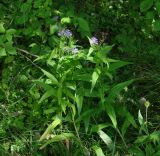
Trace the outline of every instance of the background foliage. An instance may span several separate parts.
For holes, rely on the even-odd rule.
[[[87,155],[96,156],[113,155],[160,156],[159,95],[160,89],[159,85],[160,59],[159,53],[160,47],[159,43],[160,23],[160,0],[142,0],[138,1],[134,0],[84,0],[61,0],[57,1],[47,0],[13,0],[1,0],[0,5],[0,104],[0,155],[22,155],[26,156],[31,155],[40,156],[51,155],[78,156]]]

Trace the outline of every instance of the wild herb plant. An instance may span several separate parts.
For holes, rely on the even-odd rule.
[[[46,130],[41,137],[39,141],[45,140],[46,143],[40,148],[44,148],[46,145],[57,141],[68,140],[72,141],[75,137],[79,140],[81,148],[84,149],[83,141],[81,141],[81,136],[82,135],[78,134],[83,132],[87,134],[91,137],[94,132],[98,133],[102,139],[106,142],[111,149],[113,149],[112,141],[108,135],[104,133],[101,129],[108,126],[113,128],[120,136],[126,146],[127,146],[120,131],[118,127],[116,116],[114,103],[115,99],[119,93],[121,91],[135,80],[129,80],[125,82],[120,83],[116,85],[112,85],[113,76],[112,74],[118,69],[130,63],[112,59],[108,58],[108,54],[112,48],[112,46],[106,45],[100,45],[96,37],[89,38],[90,47],[89,49],[76,45],[72,32],[68,29],[62,29],[58,34],[59,38],[57,41],[57,47],[55,47],[51,53],[37,58],[35,61],[40,62],[45,62],[48,67],[47,69],[41,69],[44,75],[34,82],[45,91],[38,102],[42,105],[49,103],[50,107],[44,111],[49,112],[52,116],[53,121]],[[67,124],[67,128],[66,132],[55,133],[55,129],[60,126],[64,131]],[[125,116],[132,118],[128,122],[132,124],[136,127],[135,121],[129,113]],[[104,116],[111,118],[111,123],[107,120],[102,121]],[[106,137],[110,140],[105,141],[103,137]],[[98,125],[102,125],[102,128],[98,128]],[[75,131],[75,134],[70,132]],[[103,123],[99,123],[100,120]],[[50,139],[48,141],[45,139]]]
[[[159,107],[159,38],[160,24],[159,20],[160,8],[160,4],[159,0],[124,1],[102,0],[97,1],[85,0],[61,0],[57,1],[47,0],[46,1],[38,0],[34,1],[30,0],[23,1],[1,0],[0,7],[0,101],[0,155],[34,155],[38,156],[47,155],[81,155],[95,155],[99,156],[110,155],[160,156]]]

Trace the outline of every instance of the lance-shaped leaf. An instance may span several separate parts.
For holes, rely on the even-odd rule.
[[[109,94],[106,100],[107,103],[112,103],[120,92],[126,87],[135,81],[133,78],[132,80],[130,80],[120,83],[116,85],[111,89]]]
[[[4,25],[4,23],[0,23],[0,33],[5,33],[5,29],[3,25]]]
[[[58,85],[58,80],[54,77],[56,76],[54,76],[50,73],[43,69],[41,69],[44,74],[53,82],[51,83]]]
[[[100,131],[101,130],[105,128],[111,126],[109,124],[103,123],[104,124],[93,125],[91,129],[91,133]]]
[[[100,137],[109,148],[112,149],[113,145],[113,141],[111,139],[106,133],[101,130],[98,132],[98,133]]]
[[[93,146],[93,150],[95,151],[97,156],[105,156],[101,148],[97,146]]]
[[[140,5],[140,11],[143,12],[147,11],[148,10],[152,7],[153,3],[153,0],[143,0]]]
[[[110,71],[114,71],[120,68],[129,64],[132,64],[130,62],[122,61],[116,61],[118,62],[110,63],[109,70]]]
[[[80,115],[82,107],[83,101],[83,96],[77,95],[76,96],[75,100],[76,98],[76,100],[78,112],[78,115]]]
[[[131,79],[133,80],[126,81],[118,84],[111,89],[109,94],[107,98],[106,99],[106,109],[107,113],[109,116],[115,128],[117,127],[117,123],[115,111],[113,106],[112,105],[115,99],[120,92],[127,86],[134,82],[136,80]]]
[[[53,136],[53,138],[48,141],[42,146],[39,148],[42,149],[48,145],[49,144],[54,143],[52,142],[57,142],[67,140],[71,139],[69,138],[74,138],[75,137],[73,133],[61,133],[63,134]]]
[[[114,108],[111,103],[107,103],[106,109],[107,113],[111,120],[114,127],[115,128],[117,128],[117,121],[115,112]]]
[[[144,124],[144,120],[140,110],[139,109],[138,116],[138,120],[140,125],[143,125]]]
[[[39,141],[41,141],[45,139],[46,139],[46,138],[48,135],[48,133],[49,135],[51,131],[61,123],[61,120],[58,118],[57,118],[51,123],[53,124],[50,124],[46,130],[40,138]]]
[[[39,103],[43,102],[43,101],[51,96],[53,96],[55,93],[56,95],[56,93],[55,89],[51,88],[52,89],[47,90],[43,95],[39,101]]]
[[[92,75],[92,80],[91,93],[93,89],[94,88],[97,81],[99,77],[99,76],[101,73],[100,69],[96,68]]]

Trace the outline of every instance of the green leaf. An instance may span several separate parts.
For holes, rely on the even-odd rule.
[[[9,64],[14,61],[15,56],[14,58],[14,56],[9,56],[5,58],[5,64]],[[27,77],[27,79],[28,79],[28,78]]]
[[[74,93],[73,93],[68,89],[64,87],[63,89],[63,93],[67,95],[65,96],[67,96],[75,101],[75,97]]]
[[[129,152],[137,156],[146,156],[144,153],[139,147],[133,146],[130,150],[129,148]]]
[[[109,53],[112,49],[114,45],[109,46],[111,45],[103,45],[105,46],[101,47],[100,52],[103,53],[108,54],[108,51]]]
[[[81,89],[78,90],[80,95],[82,95],[86,97],[101,97],[101,96],[100,92],[93,90],[92,93],[90,89],[79,88]]]
[[[29,17],[28,14],[22,14],[20,17],[16,18],[16,23],[19,24],[24,24],[28,21]],[[30,28],[30,30],[31,30],[31,29]]]
[[[58,29],[58,25],[56,24],[54,25],[50,25],[50,35],[54,34]]]
[[[98,133],[100,137],[109,148],[112,149],[113,145],[113,143],[110,137],[105,133],[104,133],[101,129]]]
[[[5,29],[3,25],[4,25],[4,23],[0,23],[0,33],[5,33]]]
[[[12,45],[12,42],[8,42],[6,43],[5,44],[5,48],[7,52],[8,53],[12,55],[16,55],[17,54],[16,51],[16,47],[15,49]]]
[[[79,28],[81,34],[85,36],[90,36],[90,32],[91,34],[88,22],[83,18],[80,17],[76,20],[78,20]]]
[[[140,11],[143,12],[144,12],[150,9],[153,5],[153,0],[143,0],[140,5]]]
[[[57,95],[59,106],[61,104],[62,96],[62,87],[60,86],[57,90]]]
[[[67,105],[67,101],[63,99],[62,99],[59,104],[60,104],[61,108],[61,109],[65,115],[66,113]]]
[[[133,126],[136,128],[138,127],[134,119],[134,118],[129,111],[126,110],[125,114],[126,116],[126,118],[132,125]]]
[[[96,153],[97,156],[105,156],[101,148],[97,146],[94,146],[92,147]]]
[[[50,124],[43,134],[40,138],[39,141],[41,141],[45,139],[46,139],[46,138],[48,135],[48,133],[49,135],[51,131],[55,129],[54,128],[58,126],[61,122],[62,121],[58,118],[57,118],[51,123],[53,124]]]
[[[95,61],[97,57],[98,58],[97,62],[99,63],[104,62],[106,64],[107,64],[108,69],[109,67],[109,63],[107,57],[106,59],[106,54],[101,52],[97,52],[94,58],[95,58]]]
[[[91,74],[85,73],[87,74],[80,74],[76,73],[78,74],[75,73],[72,78],[72,80],[85,81],[90,82],[91,80]]]
[[[87,118],[91,118],[89,117],[92,116],[95,112],[95,110],[93,109],[91,109],[86,111],[82,114],[81,115],[81,116],[76,119],[76,123],[81,121],[82,120]]]
[[[51,96],[55,95],[55,91],[56,93],[55,89],[51,88],[53,89],[50,89],[45,92],[45,94],[43,94],[43,95],[39,101],[39,103],[43,102],[43,101]]]
[[[5,48],[0,47],[0,56],[7,56]]]
[[[135,140],[135,143],[139,144],[146,143],[144,142],[148,141],[149,137],[148,135],[144,135],[139,137]]]
[[[56,112],[57,108],[58,107],[52,107],[52,108],[44,110],[44,113],[47,114],[53,113]]]
[[[91,83],[92,81],[91,89],[91,93],[93,89],[94,88],[97,81],[101,72],[100,69],[96,68],[92,75],[92,80]]]
[[[30,2],[25,2],[27,3],[22,3],[21,8],[20,6],[20,11],[24,13],[29,13],[29,12],[32,7],[32,3]]]
[[[90,122],[90,117],[88,117],[83,120],[85,129],[85,133],[87,134]]]
[[[127,86],[134,82],[136,80],[128,80],[130,81],[126,81],[118,84],[111,89],[109,94],[107,98],[106,99],[106,109],[107,113],[109,116],[115,128],[117,127],[117,122],[116,118],[115,111],[112,105],[115,99],[120,92]]]
[[[160,31],[160,20],[156,20],[153,24],[153,30],[156,31]]]
[[[75,105],[71,104],[73,103],[67,102],[67,106],[71,108],[72,110],[72,117],[74,118],[76,114],[76,110]]]
[[[122,113],[124,114],[126,118],[122,126],[122,135],[124,136],[127,130],[131,123],[133,127],[137,128],[138,127],[133,117],[127,109],[125,107],[125,109]]]
[[[82,107],[83,101],[83,96],[77,95],[76,96],[76,100],[78,112],[78,115],[80,115]]]
[[[38,8],[42,5],[42,1],[41,0],[38,0],[34,1],[33,5],[34,3],[34,8]]]
[[[110,71],[114,71],[126,65],[131,64],[130,62],[120,61],[116,61],[118,62],[110,63],[109,70]]]
[[[11,34],[12,35],[16,33],[16,29],[9,29],[5,32],[8,34]]]
[[[41,87],[47,91],[47,90],[51,90],[53,88],[51,86],[42,81],[38,80],[34,81],[32,82],[34,82]]]
[[[20,82],[24,83],[27,82],[28,78],[26,75],[21,75],[20,78]]]
[[[156,0],[155,7],[156,5],[156,9],[158,12],[159,15],[160,13],[160,0]]]
[[[53,82],[51,83],[58,85],[58,80],[50,73],[45,70],[41,69],[44,74]]]
[[[6,32],[6,36],[5,34],[7,40],[9,41],[7,42],[12,42],[12,35],[7,33]]]
[[[130,125],[130,123],[127,118],[126,118],[122,126],[121,131],[122,131],[122,135],[124,138],[124,134],[125,135],[127,130]]]
[[[138,116],[138,120],[140,125],[143,125],[144,124],[144,120],[140,110],[139,109]]]
[[[59,135],[53,135],[53,138],[48,141],[42,146],[39,148],[42,149],[48,145],[49,144],[53,143],[54,142],[58,142],[66,140],[70,140],[68,139],[73,138],[75,137],[73,133],[63,133]]]
[[[103,124],[93,125],[91,129],[91,133],[100,131],[101,130],[105,128],[111,126],[108,124],[104,124],[106,123]]]
[[[117,123],[115,111],[112,105],[110,104],[112,103],[107,103],[106,105],[106,109],[107,113],[111,120],[114,127],[115,128],[117,128]]]
[[[129,80],[118,84],[113,87],[110,91],[108,96],[106,100],[107,103],[112,103],[122,90],[126,87],[131,84],[136,80],[133,79],[131,80]]]
[[[149,137],[150,140],[154,142],[152,143],[156,143],[154,144],[159,143],[160,139],[160,131],[156,131],[152,133],[151,133]]]
[[[71,23],[71,19],[69,17],[65,17],[61,19],[61,23],[63,24],[67,24]]]

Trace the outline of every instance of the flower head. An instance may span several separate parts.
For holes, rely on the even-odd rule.
[[[98,39],[96,37],[92,37],[90,40],[90,44],[93,45],[98,45]]]
[[[68,29],[63,29],[65,30],[62,30],[58,32],[58,36],[61,36],[59,37],[64,36],[66,37],[69,38],[72,36],[72,32]]]
[[[147,102],[146,98],[142,97],[141,97],[139,101],[141,105],[142,104],[145,104],[146,100]]]
[[[70,37],[72,36],[72,32],[68,29],[66,29],[65,32],[65,36],[69,38]]]
[[[78,53],[78,48],[74,47],[72,50],[73,55],[74,54]]]

